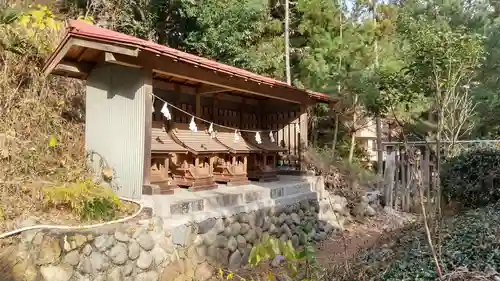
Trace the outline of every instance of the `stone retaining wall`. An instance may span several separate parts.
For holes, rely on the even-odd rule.
[[[349,218],[349,212],[345,210],[347,202],[343,197],[333,196],[333,202],[325,207],[316,200],[305,200],[292,205],[268,207],[253,211],[225,217],[209,218],[201,222],[181,224],[171,229],[171,222],[155,217],[144,220],[136,220],[121,224],[108,226],[93,230],[84,230],[68,232],[52,230],[26,231],[20,235],[20,242],[16,250],[8,259],[13,265],[12,270],[15,280],[72,281],[147,281],[194,280],[201,281],[210,279],[215,268],[220,267],[236,269],[246,264],[252,247],[267,237],[274,236],[284,241],[291,240],[296,247],[303,241],[306,232],[315,240],[324,240],[333,229],[343,227],[343,222]]]

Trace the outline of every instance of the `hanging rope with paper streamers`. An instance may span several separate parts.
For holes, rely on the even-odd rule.
[[[210,123],[210,124],[208,131],[209,135],[210,133],[211,138],[214,138],[215,136],[213,128],[213,123]]]
[[[189,129],[194,132],[197,132],[198,130],[196,125],[194,115],[191,119],[191,122],[189,124]]]
[[[269,134],[270,141],[273,143],[275,142],[274,135],[272,131],[270,131]]]
[[[239,141],[239,139],[240,139],[238,130],[235,130],[234,135],[234,141],[235,143]]]
[[[295,123],[295,128],[297,133],[300,133],[300,128],[299,123]]]
[[[256,132],[255,137],[255,141],[259,144],[263,143],[262,142],[261,137],[259,132]]]
[[[162,106],[161,112],[163,115],[167,120],[171,120],[171,114],[168,108],[168,104],[166,103],[164,103],[163,108]]]
[[[164,103],[162,107],[161,112],[167,120],[171,120],[172,118],[169,108],[170,107],[187,115],[191,117],[191,121],[189,124],[189,129],[194,132],[198,131],[196,124],[196,120],[206,123],[210,125],[208,132],[210,133],[213,139],[215,133],[214,126],[231,130],[235,130],[235,142],[239,141],[240,137],[239,136],[240,132],[246,132],[255,133],[255,139],[259,144],[262,140],[259,132],[269,132],[269,138],[271,142],[275,142],[273,130],[253,130],[239,129],[219,124],[214,123],[208,120],[201,118],[190,113],[180,108],[168,103],[163,99],[156,95],[152,94],[153,105],[154,104],[155,100],[159,100]],[[298,123],[294,123],[296,129],[299,133],[300,127]],[[153,107],[153,113],[156,108]],[[260,139],[260,142],[257,141],[257,139]]]

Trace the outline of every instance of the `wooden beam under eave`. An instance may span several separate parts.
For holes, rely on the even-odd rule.
[[[80,62],[81,60],[82,62],[89,51],[91,49],[87,48],[82,48],[82,51],[78,54],[77,59],[76,61]]]
[[[302,104],[309,104],[310,99],[306,92],[296,89],[289,89],[280,86],[272,87],[263,83],[260,83],[220,71],[209,69],[193,64],[172,58],[168,57],[162,57],[153,53],[147,52],[139,52],[139,56],[136,58],[129,56],[114,54],[115,63],[133,65],[137,67],[148,67],[159,73],[180,78],[198,82],[235,91],[244,92],[260,96],[264,96],[269,98],[282,100],[288,102]]]
[[[223,93],[227,92],[231,92],[231,90],[225,89],[218,87],[208,86],[210,85],[198,87],[192,86],[182,85],[180,89],[181,93],[190,94],[198,94],[202,96],[212,96],[215,94]],[[171,91],[175,90],[176,85],[180,87],[180,84],[172,82],[165,81],[158,76],[157,79],[154,79],[154,87],[157,88],[166,90]]]
[[[70,49],[74,46],[78,46],[90,49],[99,50],[105,52],[115,53],[126,56],[137,57],[139,53],[139,49],[133,46],[119,45],[100,42],[94,41],[89,39],[79,38],[72,36],[61,47],[57,49],[53,57],[50,58],[49,64],[44,67],[43,75],[49,75],[64,58]],[[60,73],[62,71],[58,70],[54,72]]]
[[[74,39],[70,38],[71,39],[68,39],[64,45],[56,50],[57,54],[56,52],[53,57],[49,58],[50,60],[49,64],[45,66],[43,73],[44,77],[51,73],[64,58],[68,52],[74,44]]]
[[[202,96],[212,96],[216,94],[225,93],[231,92],[231,90],[227,90],[227,89],[225,90],[218,90],[210,92],[198,93]]]
[[[111,63],[120,65],[128,67],[137,68],[141,68],[141,66],[134,64],[124,62],[120,60],[117,60],[114,53],[108,52],[104,52],[104,62],[107,63]]]
[[[73,38],[72,41],[74,45],[83,47],[91,49],[99,50],[105,52],[113,53],[133,57],[137,57],[139,54],[139,49],[136,47],[122,45],[118,45],[99,42],[87,39]]]
[[[208,95],[225,92],[229,91],[228,89],[221,87],[210,85],[203,85],[198,88],[198,93],[201,95]]]
[[[63,73],[68,76],[75,77],[86,77],[91,71],[93,67],[93,64],[82,62],[76,62],[64,60],[63,60],[58,64],[57,64],[53,70],[55,72],[59,73]]]
[[[192,89],[192,91],[184,91],[183,92],[181,88],[182,93],[193,94],[199,94],[202,96],[212,96],[215,94],[230,92],[232,91],[225,88],[223,88],[210,85],[195,86],[185,85],[181,85],[186,88]],[[179,85],[179,83],[169,81],[165,81],[165,79],[159,75],[154,78],[154,86],[162,89],[169,90],[174,90],[175,85]],[[131,66],[134,67],[139,67],[137,66]],[[108,61],[113,63],[113,61]],[[118,63],[120,62],[115,62]]]

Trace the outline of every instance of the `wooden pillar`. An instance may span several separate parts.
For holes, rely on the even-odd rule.
[[[425,196],[429,199],[431,195],[430,190],[431,183],[430,181],[431,175],[431,169],[429,164],[430,162],[430,151],[428,147],[427,146],[423,148],[424,150],[423,169],[423,180],[425,191]]]
[[[248,162],[247,157],[249,156],[245,155],[243,159],[244,170],[246,174],[247,172],[247,162],[248,164],[247,160]]]
[[[177,98],[175,102],[175,105],[180,108],[181,106],[181,90],[180,85],[176,84],[174,86],[174,91]],[[178,119],[179,123],[182,123],[182,117],[184,114],[176,110],[173,110],[173,114],[175,114],[172,116],[174,121],[177,122],[177,120],[175,119]],[[178,116],[179,118],[175,118]],[[175,116],[176,114],[177,116]]]
[[[288,154],[290,157],[291,152],[290,143],[290,127],[291,125],[288,118],[288,112],[286,111],[281,110],[281,112],[277,114],[278,120],[277,122],[278,126],[283,128],[282,131],[283,136],[282,138],[286,148],[288,149]],[[288,160],[287,161],[287,165],[291,166],[291,161],[289,156]]]
[[[196,116],[202,118],[202,113],[201,100],[201,96],[199,92],[199,89],[196,89],[196,97],[195,112]]]
[[[153,104],[152,100],[153,88],[153,73],[151,69],[145,69],[143,76],[143,84],[145,95],[145,122],[144,124],[145,128],[144,151],[143,184],[148,185],[150,184],[151,170],[151,150],[152,128],[152,124]]]
[[[386,205],[396,208],[399,204],[398,194],[401,193],[401,182],[402,176],[400,166],[401,149],[398,144],[397,146],[393,148],[393,154],[394,154],[393,158],[394,172],[388,173],[391,177],[391,181],[389,185],[388,185]],[[394,182],[394,185],[391,184]]]
[[[293,166],[293,148],[293,143],[291,143],[291,139],[294,132],[295,126],[295,124],[293,123],[287,123],[289,124],[284,124],[286,130],[285,130],[284,134],[286,138],[285,139],[286,148],[288,149],[289,161],[289,166]]]
[[[307,167],[304,161],[304,157],[307,150],[308,144],[308,122],[307,109],[308,109],[307,105],[301,105],[300,109],[299,124],[299,130],[300,128],[299,137],[299,155],[300,167],[302,171],[305,171]]]
[[[209,174],[212,175],[213,175],[213,169],[215,157],[213,156],[209,158]]]
[[[218,95],[216,92],[213,96],[212,101],[212,121],[216,123],[218,123],[219,122],[218,117]]]
[[[400,170],[401,174],[401,188],[403,191],[401,197],[403,198],[405,197],[406,187],[406,182],[407,182],[405,165],[406,157],[406,152],[404,148],[405,147],[399,147],[398,145],[398,150],[399,150],[401,154],[400,157],[400,161],[398,166]],[[402,206],[402,210],[403,212],[406,207],[407,206]]]
[[[265,129],[262,125],[262,115],[263,111],[262,109],[262,105],[261,101],[257,101],[257,113],[256,111],[257,119],[257,128],[263,130],[261,129]]]
[[[170,155],[167,155],[164,160],[164,169],[163,174],[166,180],[167,178],[168,180],[169,174],[169,165]]]
[[[153,106],[152,111],[154,108],[153,116],[154,114],[154,118],[153,118],[155,121],[162,120],[162,118],[161,107],[163,106],[162,102],[156,99],[155,100],[154,104],[153,102]]]
[[[239,116],[238,125],[240,129],[245,128],[243,122],[244,121],[243,116],[244,115],[243,112],[247,112],[249,111],[245,111],[246,99],[244,98],[242,98],[242,102],[240,103]]]

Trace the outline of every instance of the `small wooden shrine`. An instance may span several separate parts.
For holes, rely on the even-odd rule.
[[[229,155],[223,155],[219,157],[216,163],[216,168],[214,171],[216,177],[219,182],[223,182],[231,184],[244,184],[248,183],[247,170],[248,160],[249,154],[258,152],[258,149],[250,145],[242,139],[235,139],[235,138],[240,138],[238,132],[233,132],[223,129],[214,134],[217,141],[226,147],[229,152]]]
[[[174,182],[174,175],[176,171],[170,170],[170,164],[174,158],[176,161],[178,156],[189,153],[188,148],[182,146],[172,139],[172,137],[166,131],[163,122],[153,122],[152,126],[151,141],[151,168],[150,181],[151,183],[160,187],[159,194],[168,194],[173,193],[174,189],[178,183]]]
[[[166,194],[174,192],[175,188],[189,188],[194,191],[213,188],[220,184],[246,184],[250,180],[276,180],[281,168],[300,170],[305,166],[301,162],[307,143],[307,107],[317,102],[332,102],[328,96],[292,87],[283,82],[182,52],[165,46],[76,21],[69,23],[68,32],[44,66],[43,72],[86,80],[86,122],[85,143],[86,149],[97,152],[114,171],[116,177],[111,179],[121,187],[117,192],[122,197],[139,198],[144,194]],[[194,116],[197,129],[188,128]],[[166,104],[170,114],[162,112]],[[213,130],[207,130],[212,123]],[[255,136],[260,131],[260,138]]]
[[[183,124],[178,124],[169,132],[177,142],[190,149],[191,153],[184,155],[178,155],[179,158],[176,164],[180,166],[180,169],[186,170],[189,173],[176,175],[176,182],[179,186],[192,188],[193,190],[208,189],[217,187],[214,180],[214,169],[215,155],[228,153],[226,148],[211,138],[211,137],[206,131],[191,131]]]
[[[264,181],[271,181],[278,180],[276,167],[278,158],[280,153],[287,153],[287,148],[278,145],[266,134],[264,134],[260,137],[262,142],[258,143],[255,139],[255,137],[248,133],[244,133],[244,139],[250,143],[254,147],[258,148],[258,153],[252,154],[251,163],[248,168],[248,178],[255,180]],[[270,134],[274,134],[272,130]]]

